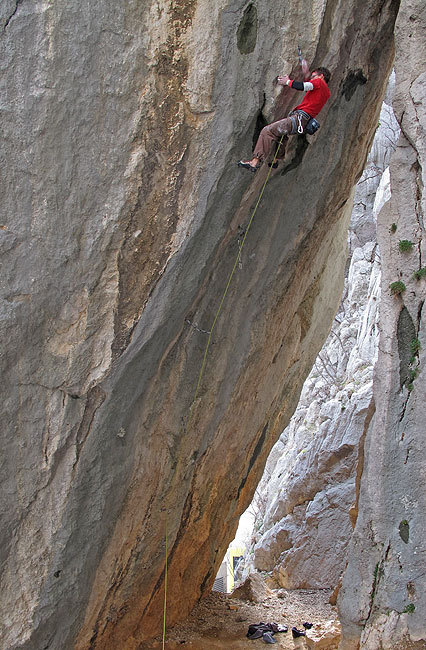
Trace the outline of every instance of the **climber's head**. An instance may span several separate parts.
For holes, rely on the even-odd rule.
[[[329,70],[325,67],[318,67],[313,71],[311,75],[311,79],[316,78],[322,77],[328,85],[331,77],[331,74]]]

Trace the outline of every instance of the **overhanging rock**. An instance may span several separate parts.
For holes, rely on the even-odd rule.
[[[161,629],[167,520],[169,559],[168,623],[184,616],[211,584],[242,511],[247,507],[271,447],[292,414],[304,379],[327,333],[339,300],[352,189],[362,170],[373,137],[393,55],[393,29],[398,1],[313,2],[307,16],[299,6],[257,6],[257,12],[228,2],[140,3],[90,5],[83,11],[79,2],[42,3],[31,0],[1,7],[1,44],[8,90],[1,110],[7,160],[0,240],[4,254],[2,313],[3,440],[2,613],[4,643],[10,648],[132,648]],[[239,228],[246,224],[267,170],[250,178],[234,165],[243,150],[248,152],[259,111],[272,109],[271,80],[294,60],[301,31],[307,59],[332,69],[331,100],[321,115],[321,131],[301,148],[293,143],[286,166],[269,181],[214,334],[190,428],[185,426],[204,352],[208,332],[238,250]]]

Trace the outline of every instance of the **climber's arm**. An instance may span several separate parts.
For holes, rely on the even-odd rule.
[[[293,81],[289,80],[289,82],[285,85],[288,85],[293,88],[297,90],[304,91],[309,91],[313,90],[314,86],[311,82],[307,82]]]
[[[278,76],[278,83],[281,85],[287,85],[297,90],[304,91],[304,92],[313,90],[314,86],[311,82],[303,82],[291,80],[288,75]]]
[[[307,59],[302,59],[301,65],[303,74],[304,74],[304,79],[307,80],[309,79],[311,74],[309,68],[309,66],[306,60]]]

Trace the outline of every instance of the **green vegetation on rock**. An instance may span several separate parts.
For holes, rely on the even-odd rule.
[[[413,273],[413,277],[418,280],[419,280],[423,277],[426,277],[426,267],[422,267]]]
[[[402,252],[407,252],[411,251],[414,245],[414,243],[409,240],[400,240],[399,243],[399,250]]]
[[[414,613],[415,609],[415,605],[412,603],[410,603],[404,608],[403,613]]]
[[[405,291],[406,289],[406,285],[401,281],[396,281],[392,283],[391,282],[390,287],[391,293],[394,295],[398,295]]]

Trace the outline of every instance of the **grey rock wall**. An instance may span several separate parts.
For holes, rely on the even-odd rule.
[[[391,199],[380,212],[378,219],[378,237],[382,260],[382,296],[380,308],[380,329],[379,353],[374,378],[374,395],[375,413],[367,432],[363,453],[356,525],[349,550],[349,562],[339,600],[343,634],[342,648],[397,649],[426,647],[426,564],[425,493],[426,465],[424,457],[425,429],[425,334],[423,308],[426,295],[424,278],[417,279],[414,274],[424,267],[425,253],[424,227],[425,199],[425,51],[424,43],[425,17],[423,3],[402,1],[396,28],[396,84],[394,107],[402,132],[390,165]],[[397,281],[403,282],[406,288],[401,294],[392,295],[390,284]],[[412,250],[401,252],[399,244],[402,239],[413,242]]]
[[[352,188],[362,171],[375,129],[393,54],[393,26],[398,7],[396,0],[278,3],[257,5],[257,14],[240,1],[112,2],[17,0],[0,6],[2,173],[3,197],[0,206],[2,379],[1,544],[1,643],[9,649],[132,648],[161,629],[167,530],[169,581],[167,623],[180,619],[209,588],[240,515],[248,505],[271,447],[293,412],[303,382],[325,337],[339,300]],[[314,65],[325,64],[332,70],[332,99],[321,115],[322,128],[314,138],[292,142],[284,169],[274,172],[261,202],[236,275],[213,336],[207,366],[189,426],[188,417],[204,353],[207,334],[238,251],[238,225],[245,227],[267,172],[248,177],[234,163],[248,151],[262,107],[268,120],[273,112],[272,80],[278,72],[291,68],[300,34],[305,55]],[[277,111],[297,100],[287,88],[275,106]]]

